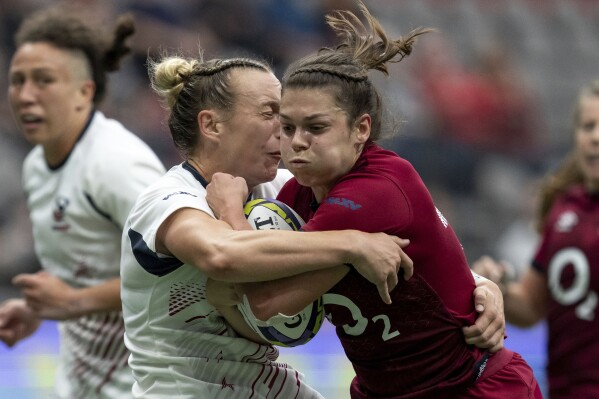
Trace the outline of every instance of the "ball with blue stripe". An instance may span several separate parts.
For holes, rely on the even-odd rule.
[[[244,302],[238,305],[239,309],[249,326],[259,335],[267,341],[274,345],[286,347],[291,347],[305,344],[313,338],[319,330],[324,320],[324,309],[322,298],[319,298],[296,315],[288,316],[278,315],[266,321],[259,321],[254,315],[246,297]],[[245,216],[254,230],[264,230],[269,229],[298,231],[305,223],[301,217],[291,208],[285,204],[275,199],[255,199],[247,203],[244,208]]]

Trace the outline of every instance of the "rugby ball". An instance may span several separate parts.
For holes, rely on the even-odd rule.
[[[253,313],[245,295],[242,303],[238,304],[238,308],[248,325],[262,338],[274,345],[286,347],[292,347],[305,344],[314,337],[322,325],[324,318],[324,308],[322,298],[319,298],[296,315],[287,315],[279,314],[265,321],[258,320]],[[256,199],[247,203],[243,210],[247,219],[253,229],[258,230],[272,229],[298,231],[305,222],[295,211],[282,202],[272,199]]]
[[[269,229],[298,231],[305,223],[301,217],[292,209],[282,202],[274,199],[255,199],[247,203],[244,208],[246,218],[254,230],[265,230]]]

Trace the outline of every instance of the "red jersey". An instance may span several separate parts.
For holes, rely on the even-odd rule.
[[[540,245],[532,265],[545,275],[548,283],[549,297],[547,318],[548,326],[548,365],[547,372],[551,398],[599,398],[599,312],[597,308],[599,288],[599,195],[590,195],[583,186],[575,186],[555,202],[548,216]]]
[[[474,382],[483,362],[483,351],[465,343],[461,328],[474,323],[476,316],[472,296],[475,285],[460,243],[447,221],[436,207],[425,185],[409,162],[375,144],[368,144],[351,171],[339,180],[316,210],[314,197],[310,188],[300,186],[295,179],[290,180],[281,191],[278,198],[296,210],[307,222],[302,230],[311,231],[354,229],[369,232],[383,232],[412,240],[405,251],[414,262],[414,276],[407,282],[400,278],[399,285],[391,292],[392,306],[382,302],[374,285],[367,282],[353,269],[325,295],[325,310],[328,318],[336,327],[336,332],[357,375],[352,386],[352,397],[371,397],[416,398],[436,396],[450,399],[454,392],[463,391]]]

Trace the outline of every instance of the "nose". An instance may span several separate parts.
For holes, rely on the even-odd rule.
[[[303,129],[298,126],[295,130],[291,140],[291,145],[294,151],[300,151],[305,149],[309,147],[309,133]]]
[[[17,86],[11,86],[11,91],[15,90],[14,91],[14,97],[19,105],[24,105],[35,102],[35,86],[31,81],[27,80],[21,84]]]
[[[281,136],[281,124],[279,120],[278,121],[278,117],[273,125],[273,136],[278,140],[280,140]]]

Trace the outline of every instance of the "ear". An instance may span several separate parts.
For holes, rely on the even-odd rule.
[[[369,114],[364,114],[358,118],[354,128],[356,140],[356,144],[360,145],[366,143],[370,136],[371,130],[371,118]]]
[[[95,84],[93,80],[85,80],[82,84],[80,91],[83,97],[90,101],[93,101],[93,98],[95,94],[95,90],[96,88]]]
[[[209,110],[203,110],[198,113],[197,119],[199,131],[202,140],[206,140],[211,141],[219,140],[221,131],[220,121],[221,119],[216,111],[208,109]]]
[[[93,80],[86,80],[81,83],[78,91],[81,101],[78,105],[76,109],[81,110],[89,106],[89,104],[92,104],[94,98],[96,86]]]

